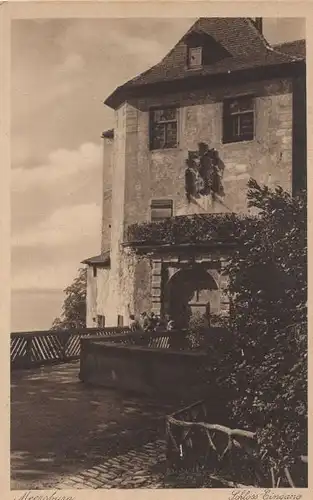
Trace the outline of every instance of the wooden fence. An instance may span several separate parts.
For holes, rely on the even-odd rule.
[[[104,328],[93,328],[66,330],[33,331],[29,332],[15,332],[11,333],[11,368],[25,368],[33,366],[55,362],[64,362],[79,358],[80,354],[80,342],[83,337],[91,337],[96,340],[108,341],[112,343],[128,345],[139,345],[154,349],[169,349],[180,350],[186,348],[186,331],[157,331],[147,332],[133,331],[128,327],[106,327]],[[214,333],[212,329],[208,329],[207,333],[208,339]]]
[[[108,342],[116,344],[129,345],[135,345],[155,349],[170,349],[179,351],[183,349],[191,350],[191,347],[186,337],[187,333],[187,330],[174,330],[166,331],[168,330],[138,331],[129,331],[127,333],[115,334],[109,338],[104,338],[92,337],[91,340],[94,340]],[[203,335],[208,339],[212,338],[213,335],[217,335],[218,331],[220,336],[225,332],[222,328],[208,328],[204,330]]]
[[[21,368],[27,368],[38,365],[57,362],[63,362],[78,359],[80,355],[80,339],[87,336],[104,337],[108,337],[114,335],[126,335],[129,331],[128,327],[111,327],[106,328],[93,328],[85,329],[37,331],[27,332],[15,332],[11,333],[11,344],[10,348],[11,366],[12,369]]]
[[[236,429],[231,428],[221,408],[217,408],[218,400],[216,400],[210,405],[201,400],[166,417],[167,463],[167,473],[180,475],[189,481],[197,472],[201,471],[201,480],[206,483],[231,487],[296,487],[303,487],[307,485],[307,456],[298,457],[292,475],[287,467],[274,475],[273,470],[269,471],[264,467],[256,434],[248,430]],[[222,425],[217,423],[220,419],[228,424]]]
[[[129,345],[129,346],[134,345],[146,347],[156,349],[167,349],[171,347],[173,343],[172,338],[176,338],[176,336],[181,336],[181,332],[155,331],[148,332],[134,331],[130,331],[126,334],[115,334],[109,338],[104,338],[92,337],[93,340],[114,344]]]

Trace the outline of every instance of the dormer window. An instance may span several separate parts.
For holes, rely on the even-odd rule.
[[[185,41],[187,47],[186,60],[186,65],[188,69],[193,70],[200,69],[205,66],[214,64],[219,61],[226,58],[231,57],[231,55],[223,45],[217,41],[211,36],[203,32],[200,31],[196,32],[191,32],[186,36]]]
[[[201,68],[202,66],[202,46],[197,46],[199,47],[189,47],[188,50],[188,68],[193,69]]]

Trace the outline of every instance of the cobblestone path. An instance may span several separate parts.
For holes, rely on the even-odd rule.
[[[97,465],[76,475],[64,478],[56,487],[56,489],[71,489],[122,488],[164,488],[164,475],[162,470],[165,462],[165,442],[161,440],[152,441],[135,450],[131,450],[124,454],[108,459]]]
[[[89,476],[88,487],[134,487],[132,484],[162,484],[162,474],[156,465],[164,459],[164,416],[175,408],[168,405],[128,395],[123,395],[107,389],[87,386],[78,380],[79,363],[76,362],[27,370],[13,371],[11,378],[11,489],[38,489],[55,488],[69,480],[82,485],[82,479]],[[126,477],[129,482],[126,486],[123,481]]]

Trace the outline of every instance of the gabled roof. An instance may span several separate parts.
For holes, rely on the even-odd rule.
[[[306,56],[306,41],[303,39],[299,40],[297,40],[273,45],[274,48],[286,54],[299,57],[303,59],[304,60]]]
[[[196,77],[207,77],[215,75],[224,75],[250,69],[254,69],[293,63],[304,59],[303,54],[298,56],[296,46],[289,47],[284,44],[274,47],[270,45],[258,29],[252,19],[248,18],[199,18],[169,53],[163,58],[161,62],[117,88],[105,101],[108,106],[115,108],[125,100],[125,95],[131,96],[132,92],[154,84],[169,82],[190,81]],[[188,69],[186,64],[187,60],[187,54],[186,49],[189,37],[195,33],[215,40],[228,55],[210,64],[206,64],[199,69]]]
[[[109,267],[110,265],[110,251],[107,251],[102,254],[92,257],[86,259],[81,262],[84,264],[85,264],[102,267]]]

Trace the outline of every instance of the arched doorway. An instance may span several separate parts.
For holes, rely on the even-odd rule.
[[[165,286],[164,295],[164,313],[173,319],[178,327],[186,327],[192,314],[199,313],[203,315],[210,321],[210,314],[219,312],[219,290],[216,282],[203,266],[199,265],[195,265],[194,267],[180,270],[173,275]]]

